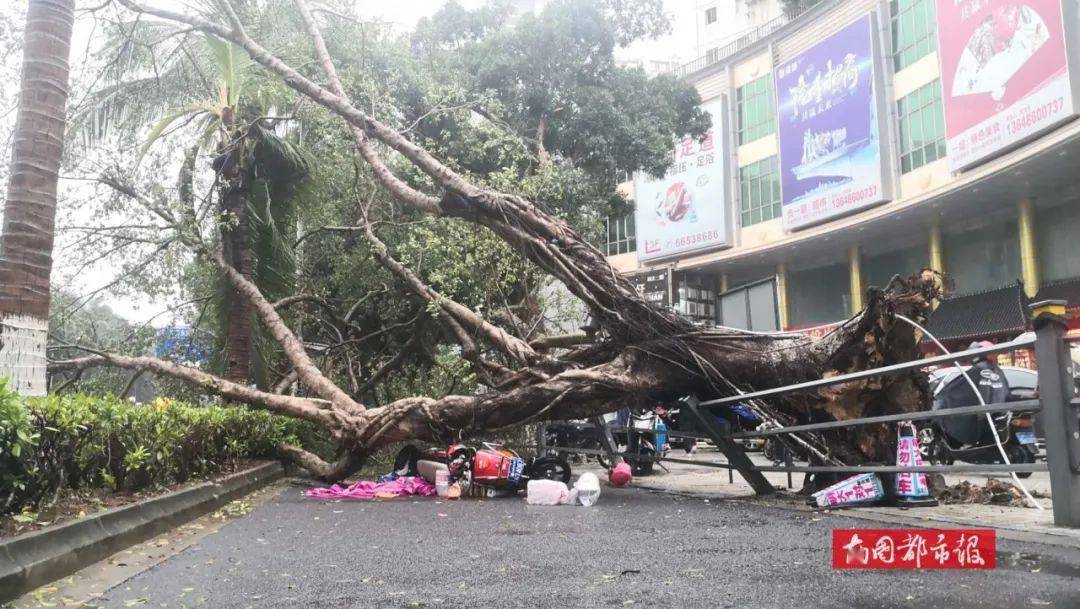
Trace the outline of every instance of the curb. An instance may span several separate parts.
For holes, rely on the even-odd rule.
[[[952,528],[960,526],[996,529],[999,538],[1009,540],[1072,548],[1080,548],[1080,539],[1067,533],[1059,533],[1052,530],[1034,530],[1015,525],[999,524],[982,521],[966,521],[958,518],[935,516],[921,516],[917,510],[910,515],[879,511],[872,506],[862,508],[832,509],[828,513],[874,522],[889,524],[899,524],[919,528]],[[824,509],[778,502],[773,500],[756,498],[752,496],[737,496],[695,491],[681,491],[655,486],[636,485],[632,486],[645,491],[693,498],[737,502],[802,513],[820,511]]]
[[[28,591],[71,574],[116,552],[214,510],[232,500],[281,477],[285,471],[279,462],[269,462],[228,476],[216,482],[208,482],[88,516],[78,520],[0,542],[0,604],[9,601]]]

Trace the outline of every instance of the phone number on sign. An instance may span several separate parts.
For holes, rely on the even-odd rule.
[[[699,244],[717,240],[720,238],[720,234],[718,230],[711,230],[680,237],[674,240],[674,247],[681,247]]]
[[[1008,130],[1010,134],[1013,134],[1025,131],[1043,122],[1049,118],[1061,112],[1064,107],[1064,99],[1060,97],[1052,101],[1024,112],[1018,117],[1013,119],[1008,122]]]

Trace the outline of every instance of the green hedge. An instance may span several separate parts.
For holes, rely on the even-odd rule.
[[[78,395],[20,398],[7,389],[6,380],[0,378],[0,514],[25,509],[36,509],[66,491],[99,489],[129,491],[165,486],[220,472],[242,459],[275,457],[277,444],[284,442],[307,445],[318,442],[319,430],[311,424],[243,407],[193,407],[164,398],[145,405],[136,405],[111,397],[101,398]]]

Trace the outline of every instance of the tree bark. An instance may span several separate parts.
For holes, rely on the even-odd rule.
[[[252,246],[246,196],[247,185],[242,153],[244,147],[243,134],[238,131],[234,108],[225,107],[222,114],[222,123],[227,133],[233,134],[223,147],[216,166],[220,183],[219,194],[219,213],[229,221],[221,226],[221,239],[224,259],[248,281],[254,281],[255,257]],[[249,300],[241,296],[227,279],[223,285],[224,293],[223,371],[226,379],[247,385],[251,376],[251,364],[254,334],[253,306]]]
[[[43,395],[46,391],[46,349],[52,260],[59,166],[62,160],[68,87],[70,45],[74,19],[74,0],[29,0],[20,92],[0,246],[0,377],[9,377],[12,389],[24,395]]]

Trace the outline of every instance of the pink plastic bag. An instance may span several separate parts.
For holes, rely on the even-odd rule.
[[[570,492],[566,484],[560,481],[542,479],[538,480],[530,480],[527,485],[526,489],[527,493],[526,499],[528,504],[535,505],[556,505],[565,504],[570,502]]]
[[[389,482],[380,483],[365,480],[359,481],[348,487],[342,487],[336,484],[328,488],[317,488],[309,490],[304,493],[306,497],[325,500],[342,499],[368,500],[375,498],[390,498],[404,495],[431,496],[436,494],[435,487],[421,478],[417,477],[403,477]]]

